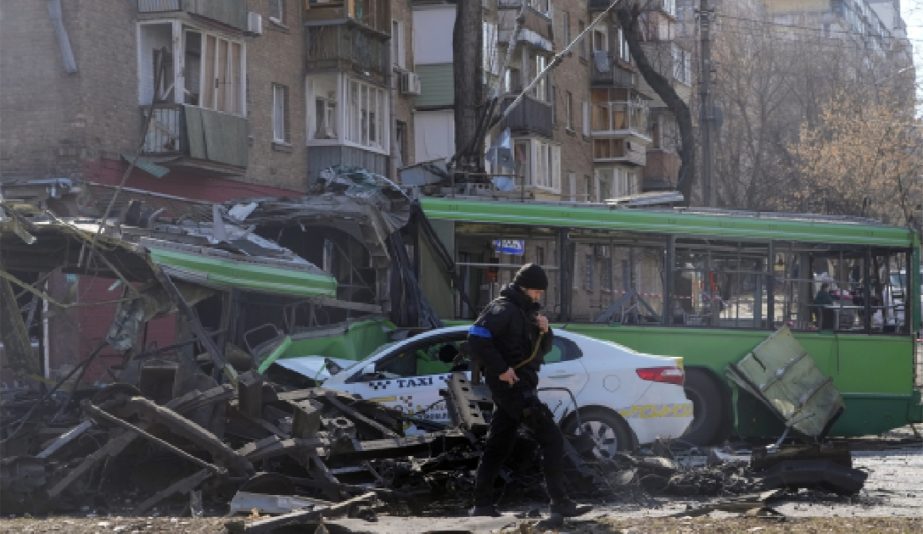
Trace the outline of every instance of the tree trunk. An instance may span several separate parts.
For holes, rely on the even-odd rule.
[[[455,92],[454,108],[455,130],[455,149],[457,169],[476,170],[483,170],[483,155],[476,139],[480,109],[484,102],[483,95],[482,73],[483,25],[480,0],[458,0],[455,25],[453,31],[453,68]]]
[[[687,206],[690,202],[695,170],[694,136],[691,115],[688,105],[679,97],[667,78],[661,75],[651,64],[642,48],[638,24],[639,7],[635,4],[616,8],[616,15],[625,35],[631,55],[642,76],[672,112],[678,124],[681,140],[680,154],[681,162],[677,184],[677,188],[683,195]]]

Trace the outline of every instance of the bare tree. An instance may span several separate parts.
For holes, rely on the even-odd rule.
[[[881,103],[871,102],[855,93],[843,92],[830,100],[823,108],[815,125],[803,125],[798,142],[792,146],[802,180],[794,193],[802,209],[825,213],[868,216],[894,224],[908,224],[920,230],[921,222],[918,217],[923,190],[920,178],[923,174],[923,121],[916,119],[905,110],[886,101]]]
[[[632,57],[638,69],[645,80],[663,101],[676,119],[680,135],[680,154],[681,164],[676,188],[683,194],[688,204],[691,197],[694,180],[695,158],[693,126],[691,114],[689,107],[676,92],[669,79],[659,72],[648,58],[642,45],[642,38],[639,26],[639,20],[643,12],[654,7],[650,0],[624,0],[615,10],[616,18],[623,30]]]

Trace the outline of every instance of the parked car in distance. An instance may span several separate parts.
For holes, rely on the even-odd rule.
[[[643,354],[615,343],[602,341],[562,330],[555,330],[553,348],[546,356],[540,375],[539,394],[565,432],[588,434],[596,441],[598,453],[608,456],[615,452],[650,443],[659,438],[679,438],[693,420],[693,406],[683,391],[684,372],[682,358]],[[365,359],[336,371],[336,367],[348,363],[318,356],[310,356],[279,359],[275,364],[321,382],[325,388],[350,393],[435,422],[448,423],[449,419],[445,403],[439,393],[454,370],[467,370],[467,325],[435,329],[384,347]],[[579,413],[579,424],[575,412],[574,399]],[[411,426],[407,433],[417,431]]]

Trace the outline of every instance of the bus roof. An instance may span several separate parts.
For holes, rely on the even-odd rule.
[[[422,197],[421,202],[425,213],[431,220],[551,227],[567,227],[606,230],[618,230],[695,237],[717,237],[738,240],[759,241],[778,240],[817,243],[869,245],[910,248],[916,241],[913,231],[902,227],[888,226],[874,220],[789,213],[694,209],[630,209],[571,203],[537,202],[515,202],[453,197]]]

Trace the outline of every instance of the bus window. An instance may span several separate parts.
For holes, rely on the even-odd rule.
[[[766,328],[767,306],[767,245],[748,243],[708,242],[677,239],[672,269],[671,322],[677,325],[721,327],[726,328]]]

